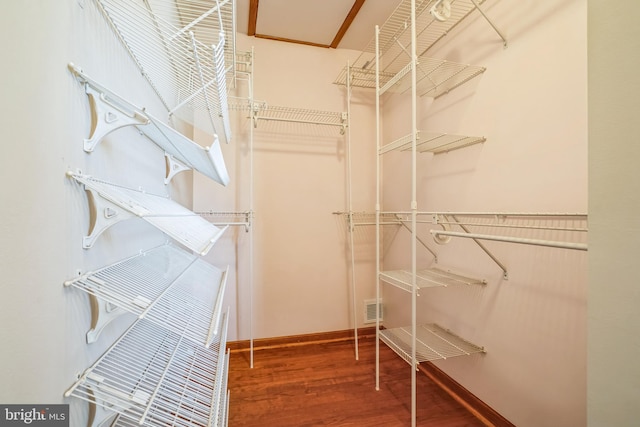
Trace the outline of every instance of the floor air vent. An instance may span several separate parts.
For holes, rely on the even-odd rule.
[[[377,304],[375,298],[370,300],[364,300],[364,313],[365,317],[364,319],[364,323],[376,323],[376,308]],[[380,301],[379,310],[379,320],[382,321],[383,319],[383,308],[382,301]]]

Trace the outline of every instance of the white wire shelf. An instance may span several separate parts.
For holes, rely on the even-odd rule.
[[[454,334],[450,331],[434,323],[430,324],[417,325],[416,338],[416,363],[450,358],[458,356],[463,356],[485,352],[484,348],[476,345]],[[411,354],[412,342],[411,327],[399,327],[401,328],[384,329],[379,331],[380,339],[406,361],[411,364],[412,360]]]
[[[417,78],[416,90],[419,96],[438,98],[486,71],[485,67],[459,63],[424,56],[419,58],[416,70]],[[408,63],[396,73],[388,72],[379,72],[380,95],[386,92],[402,93],[410,89],[411,81],[410,77],[411,63]],[[350,67],[351,79],[350,84],[354,87],[369,88],[376,89],[375,70]],[[347,68],[346,66],[333,83],[346,86]]]
[[[95,271],[89,272],[66,282],[64,286],[72,286],[137,316],[148,320],[176,333],[184,333],[187,338],[208,348],[218,335],[222,311],[222,303],[226,286],[227,272],[204,261],[197,256],[171,245],[163,245]]]
[[[143,219],[181,244],[201,255],[206,255],[228,227],[219,228],[215,226],[186,208],[164,196],[127,188],[96,179],[88,175],[84,175],[80,173],[68,172],[67,175],[83,185],[92,196],[90,200],[97,213],[93,218],[88,235],[84,237],[83,248],[91,247],[99,235],[109,227],[122,220],[138,217]]]
[[[416,271],[416,285],[418,290],[433,287],[442,287],[462,285],[485,285],[487,280],[467,277],[461,274],[456,273],[438,268],[434,267],[423,269]],[[380,272],[380,279],[392,285],[409,292],[412,292],[412,282],[413,276],[410,270],[392,270],[390,271],[384,271]]]
[[[420,153],[429,152],[436,154],[444,153],[458,149],[485,142],[487,138],[483,137],[459,135],[443,133],[427,132],[418,131],[417,136],[416,148]],[[412,144],[412,135],[406,135],[390,143],[384,145],[379,149],[379,154],[384,154],[391,151],[407,151],[411,150]]]
[[[151,2],[144,0],[95,0],[107,20],[142,73],[163,103],[169,114],[175,114],[184,120],[194,124],[194,111],[207,111],[212,132],[217,134],[227,143],[231,137],[227,93],[227,73],[234,77],[236,70],[234,0],[203,1],[199,0],[158,0]]]
[[[380,71],[391,74],[396,74],[412,60],[407,53],[411,48],[411,0],[403,0],[380,28],[379,37],[381,64]],[[437,19],[429,12],[438,0],[416,0],[416,50],[418,57],[422,58],[427,51],[472,13],[476,7],[484,3],[484,0],[450,0],[451,12],[449,17],[444,22]],[[372,38],[358,58],[354,62],[354,67],[368,69],[373,65],[376,45],[375,38]]]
[[[181,426],[201,425],[206,426],[218,426],[226,408],[226,393],[223,388],[226,383],[228,357],[225,353],[227,320],[224,314],[222,331],[217,341],[209,348],[194,343],[181,335],[143,319],[137,321],[90,367],[83,372],[80,377],[65,393],[65,397],[73,396],[97,405],[95,425],[99,425],[115,414],[119,414],[118,425]]]
[[[330,126],[339,128],[341,134],[344,134],[347,124],[347,117],[345,112],[338,112],[299,108],[269,105],[265,103],[256,103],[253,108],[253,112],[254,126],[257,127],[259,121],[268,121],[298,123],[325,126]]]
[[[169,166],[165,180],[167,184],[180,170],[193,169],[221,184],[226,186],[229,182],[229,178],[217,135],[214,135],[214,140],[211,146],[204,148],[178,132],[150,114],[143,108],[138,107],[91,78],[79,67],[71,63],[67,66],[77,80],[84,84],[86,93],[90,100],[93,120],[92,127],[89,137],[84,140],[84,150],[91,153],[100,141],[111,132],[125,126],[134,126],[143,134],[165,152],[169,161]]]

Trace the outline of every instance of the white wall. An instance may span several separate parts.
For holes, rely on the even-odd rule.
[[[260,121],[254,131],[254,285],[251,293],[248,275],[249,237],[242,229],[237,229],[227,236],[228,240],[215,248],[210,258],[221,257],[226,243],[230,248],[238,244],[237,251],[228,261],[237,268],[232,274],[238,285],[229,287],[228,297],[231,307],[230,340],[250,338],[253,321],[253,338],[283,336],[353,328],[349,283],[348,244],[344,218],[331,213],[347,209],[347,189],[346,137],[341,135],[338,128],[290,123]],[[329,50],[306,46],[251,38],[238,34],[238,50],[249,51],[254,47],[254,98],[271,106],[340,112],[347,110],[345,88],[332,83],[354,52]],[[249,210],[249,127],[248,112],[232,111],[234,133],[232,143],[223,148],[228,169],[235,180],[231,185],[235,198],[226,197],[196,176],[194,192],[194,210],[205,211],[222,202],[221,210],[240,211]],[[371,179],[371,169],[374,164],[367,143],[371,142],[374,129],[371,112],[371,97],[366,94],[354,94],[351,142],[355,161],[353,209],[368,210],[372,202],[374,183]],[[364,245],[367,259],[358,258],[358,322],[363,323],[362,300],[372,297],[371,236],[363,235],[357,241],[359,253]],[[248,94],[246,84],[240,84],[235,95],[245,98]],[[363,104],[362,95],[369,100]]]
[[[549,1],[487,1],[484,7],[491,19],[507,36],[510,45],[505,50],[499,37],[479,15],[450,33],[430,54],[435,57],[487,67],[485,74],[437,100],[419,99],[418,129],[487,137],[486,143],[439,155],[422,154],[418,161],[418,209],[424,211],[519,212],[587,212],[587,139],[586,2],[582,0]],[[486,354],[437,362],[438,366],[514,424],[533,427],[582,426],[586,424],[586,361],[587,255],[583,252],[492,242],[484,243],[508,269],[508,280],[503,280],[501,269],[469,239],[455,239],[447,245],[430,244],[438,252],[439,266],[457,269],[488,280],[484,288],[443,288],[423,291],[418,304],[418,322],[435,322],[486,348]],[[409,211],[410,191],[409,153],[394,153],[384,157],[384,209]],[[384,140],[390,141],[409,132],[409,99],[395,96],[384,101]],[[410,298],[385,286],[386,326],[408,325]],[[402,231],[384,243],[389,249],[384,268],[410,267],[408,232]],[[580,241],[580,235],[518,232],[518,236],[542,239]],[[419,268],[433,264],[433,258],[423,249],[419,256]],[[434,227],[419,227],[420,238],[432,243],[428,230]],[[487,228],[479,232],[494,233],[501,231]]]
[[[640,30],[637,23],[640,18],[640,4],[634,1],[611,2],[596,0],[589,0],[589,13],[589,218],[590,222],[588,352],[589,358],[588,391],[588,425],[593,427],[610,426],[634,426],[638,424],[638,405],[640,393],[640,370],[638,363],[640,352],[638,333],[640,326],[637,256],[640,252],[639,241],[638,201],[639,187],[637,160],[640,156],[637,140],[640,87],[637,71],[640,62],[636,53],[640,48]]]
[[[78,170],[115,183],[156,192],[171,191],[178,200],[190,203],[191,177],[181,177],[168,189],[163,186],[164,161],[162,152],[131,128],[120,129],[104,139],[90,155],[83,151],[83,138],[88,136],[90,121],[88,101],[83,88],[67,69],[67,62],[74,62],[101,83],[158,117],[165,117],[163,108],[91,1],[85,0],[35,1],[5,4],[0,19],[2,63],[0,74],[3,88],[1,138],[6,159],[2,168],[0,255],[2,309],[0,313],[0,403],[71,403],[71,425],[85,425],[89,406],[78,399],[63,399],[63,392],[76,380],[76,375],[91,364],[122,332],[133,319],[125,316],[106,328],[98,343],[87,345],[84,338],[92,319],[86,294],[72,288],[64,289],[62,283],[77,274],[106,265],[166,241],[165,236],[140,220],[124,221],[107,230],[89,250],[82,249],[82,237],[88,229],[88,208],[83,189],[65,176],[66,170]]]

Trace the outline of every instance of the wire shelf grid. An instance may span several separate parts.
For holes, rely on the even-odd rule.
[[[417,34],[416,49],[418,57],[416,70],[417,76],[417,93],[421,96],[438,98],[484,72],[484,67],[458,63],[426,56],[426,52],[437,42],[469,15],[476,7],[471,0],[451,0],[451,16],[442,22],[434,18],[429,12],[436,0],[416,1],[416,30]],[[380,28],[379,39],[381,53],[379,79],[381,92],[404,92],[410,88],[411,83],[409,78],[405,78],[411,66],[411,59],[408,53],[411,47],[410,33],[411,1],[404,0]],[[353,87],[376,88],[376,74],[373,65],[375,61],[375,37],[369,43],[350,68],[344,67],[335,80],[335,84],[346,85],[348,72],[350,72],[350,83]],[[485,0],[474,0],[479,6]]]
[[[96,179],[88,175],[69,172],[68,175],[83,185],[95,195],[133,215],[140,217],[186,247],[204,256],[222,235],[227,227],[218,228],[196,214],[165,196],[158,195],[128,188]],[[105,212],[105,217],[118,220],[117,212]],[[102,214],[96,216],[102,219]]]
[[[227,363],[225,355],[227,320],[224,314],[222,332],[217,340],[209,349],[182,338],[180,334],[165,329],[145,320],[137,320],[118,341],[90,367],[85,370],[77,381],[66,391],[65,396],[72,396],[94,403],[119,415],[118,420],[119,425],[145,425],[158,426],[219,425],[220,415],[224,411],[226,396],[223,390],[225,382]]]
[[[184,332],[186,338],[205,346],[209,347],[218,333],[222,311],[221,305],[226,284],[226,271],[220,269],[179,248],[169,245],[164,245],[65,282],[65,286],[72,286],[110,303],[117,307],[178,333]]]
[[[444,153],[476,144],[485,142],[487,138],[483,137],[459,135],[443,133],[418,131],[417,136],[416,147],[419,152],[430,152],[436,154]],[[384,154],[391,151],[408,151],[412,149],[413,135],[409,134],[402,137],[390,143],[386,144],[379,149],[379,154]]]
[[[158,0],[151,2],[143,0],[96,0],[101,10],[144,76],[160,98],[170,114],[175,114],[192,124],[195,110],[207,111],[212,131],[228,142],[231,138],[227,96],[227,71],[235,72],[235,27],[233,19],[234,2],[230,0],[205,1],[201,0]],[[233,61],[231,67],[225,67],[225,56]],[[203,38],[204,42],[197,39],[196,34]]]
[[[313,124],[317,125],[334,126],[339,127],[343,133],[347,123],[346,113],[340,112],[308,109],[269,105],[265,103],[259,103],[253,106],[254,119],[256,122],[261,120]]]
[[[453,272],[440,269],[434,268],[421,269],[416,272],[416,285],[418,289],[433,287],[443,287],[461,285],[483,285],[487,282],[483,279],[477,279]],[[411,271],[405,270],[392,270],[390,271],[382,271],[380,274],[380,279],[401,289],[412,292],[412,275]]]
[[[428,324],[418,325],[416,333],[416,363],[450,358],[458,356],[463,356],[485,352],[484,348],[476,345],[456,335],[449,330],[442,327],[434,323]],[[381,340],[397,353],[401,357],[410,364],[411,360],[412,336],[410,327],[402,327],[398,328],[384,329],[379,331]]]

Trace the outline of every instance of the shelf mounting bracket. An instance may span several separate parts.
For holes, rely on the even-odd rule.
[[[135,217],[132,213],[128,212],[102,197],[99,193],[85,186],[85,190],[88,195],[91,213],[91,217],[88,235],[83,237],[83,248],[87,249],[91,248],[99,236],[107,229],[118,222]]]
[[[92,311],[92,321],[91,328],[86,335],[87,343],[90,344],[97,341],[103,329],[112,321],[124,314],[125,314],[125,311],[114,305],[104,300],[93,295],[90,295],[90,300]]]
[[[192,169],[176,159],[171,155],[165,152],[166,170],[166,175],[164,180],[164,184],[168,185],[175,176],[181,172],[192,170]]]

